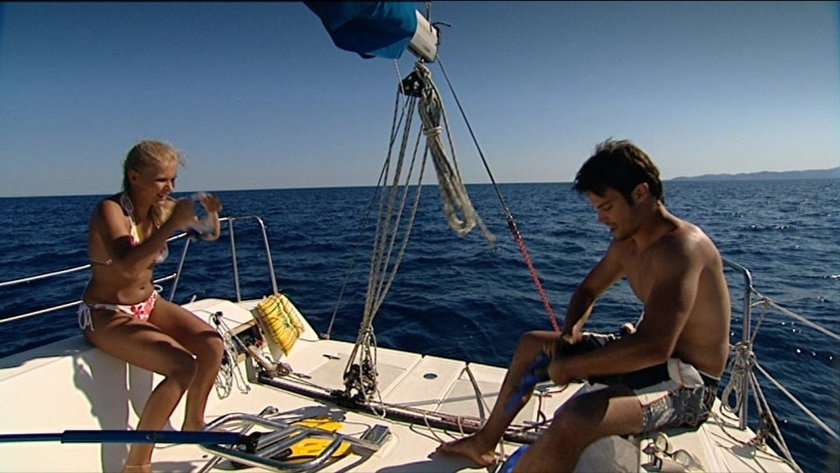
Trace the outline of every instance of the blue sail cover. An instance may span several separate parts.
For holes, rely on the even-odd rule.
[[[416,6],[414,2],[304,2],[321,20],[336,46],[347,51],[355,52],[365,58],[379,57],[393,59],[399,58],[410,42],[417,28]]]

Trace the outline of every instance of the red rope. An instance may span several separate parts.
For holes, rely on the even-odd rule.
[[[438,57],[437,62],[441,69],[455,101],[459,109],[478,152],[499,199],[511,230],[527,265],[537,290],[550,319],[555,331],[560,331],[560,327],[557,320],[533,263],[522,237],[518,230],[511,214],[498,187],[483,153],[470,123],[444,68],[442,60]]]
[[[508,221],[509,227],[514,236],[516,242],[528,268],[535,286],[555,331],[561,331],[555,314],[552,308],[547,295],[543,287],[539,276],[523,239],[516,225],[511,216],[508,216]]]

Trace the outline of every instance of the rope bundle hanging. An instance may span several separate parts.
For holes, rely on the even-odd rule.
[[[432,156],[445,213],[450,227],[460,236],[467,235],[477,224],[490,244],[495,243],[495,238],[490,232],[472,205],[458,169],[455,151],[444,108],[439,92],[431,78],[431,74],[428,68],[418,61],[414,71],[421,84],[419,114],[423,123],[423,134],[427,137],[426,145]],[[441,135],[444,129],[448,137],[452,163],[448,160]]]

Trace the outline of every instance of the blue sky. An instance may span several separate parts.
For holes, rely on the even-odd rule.
[[[185,152],[188,165],[180,171],[178,191],[374,185],[387,148],[397,78],[410,72],[415,58],[407,53],[400,60],[364,59],[335,47],[318,19],[303,3],[27,3],[3,2],[0,13],[0,196],[101,194],[119,191],[122,158],[139,139],[166,140]],[[689,175],[831,168],[839,165],[840,109],[838,95],[838,4],[834,2],[432,2],[431,18],[453,24],[443,30],[440,56],[498,182],[568,182],[597,142],[609,137],[631,139],[650,153],[666,178]],[[489,182],[462,126],[455,129],[459,161],[466,182]],[[438,66],[430,67],[454,121],[458,112]]]

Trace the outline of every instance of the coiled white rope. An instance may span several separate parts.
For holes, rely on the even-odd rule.
[[[222,337],[224,342],[224,358],[214,383],[218,398],[223,399],[230,395],[234,381],[241,393],[246,394],[252,390],[250,386],[242,372],[238,363],[236,355],[238,346],[234,341],[235,335],[233,335],[231,329],[224,320],[222,312],[221,311],[210,314],[210,321],[216,325],[216,329]],[[236,341],[239,345],[245,346],[238,338]]]
[[[422,82],[419,111],[423,126],[423,133],[426,137],[426,146],[432,155],[444,209],[449,225],[460,237],[466,235],[477,225],[491,245],[496,239],[490,232],[472,205],[459,171],[451,132],[439,91],[432,80],[430,70],[421,63],[416,63],[415,72]],[[445,131],[449,139],[452,162],[448,159],[441,135]]]

